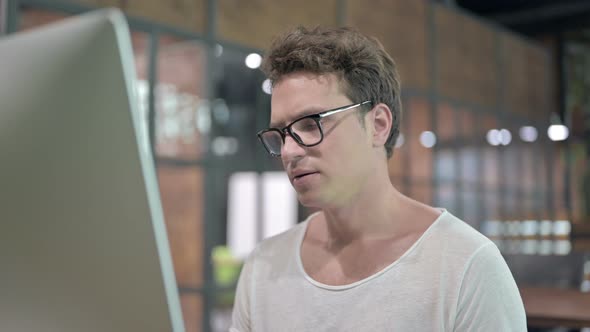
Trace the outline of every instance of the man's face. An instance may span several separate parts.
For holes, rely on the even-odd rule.
[[[288,134],[281,151],[282,162],[292,184],[295,189],[302,204],[309,207],[325,208],[345,204],[358,194],[375,164],[368,121],[366,130],[357,117],[360,108],[332,115],[321,120],[324,138],[320,144],[312,147],[299,146]],[[340,89],[338,78],[334,74],[320,75],[305,73],[294,73],[282,78],[273,88],[271,106],[271,127],[282,127],[303,116],[349,105],[353,103]]]

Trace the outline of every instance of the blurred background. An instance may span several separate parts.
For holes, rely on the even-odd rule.
[[[0,35],[26,30],[101,7],[121,7],[130,22],[137,75],[137,97],[150,139],[143,144],[153,152],[187,331],[227,331],[240,264],[258,242],[290,227],[311,213],[297,204],[296,197],[279,163],[267,156],[254,134],[269,125],[270,86],[258,68],[264,51],[274,36],[293,25],[350,25],[379,38],[398,64],[402,79],[404,109],[402,135],[390,163],[391,180],[400,191],[423,202],[445,208],[494,240],[505,256],[525,300],[530,329],[579,330],[590,326],[590,147],[590,1],[502,0],[491,1],[461,0],[298,0],[0,0]]]

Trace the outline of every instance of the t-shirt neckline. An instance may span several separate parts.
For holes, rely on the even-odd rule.
[[[301,255],[301,250],[305,234],[306,234],[309,223],[312,218],[322,212],[320,211],[316,212],[307,217],[305,221],[303,221],[303,225],[299,234],[298,233],[297,245],[295,248],[296,263],[300,271],[307,281],[317,287],[322,288],[327,290],[340,291],[351,289],[375,279],[384,274],[395,266],[419,246],[423,239],[429,235],[443,217],[449,213],[446,209],[440,208],[436,208],[442,211],[441,213],[419,238],[397,259],[379,271],[367,277],[353,283],[342,285],[329,285],[315,280],[306,272],[303,266]]]

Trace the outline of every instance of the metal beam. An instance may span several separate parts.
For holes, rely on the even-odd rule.
[[[203,287],[203,303],[202,312],[201,331],[206,332],[212,331],[211,320],[211,315],[215,305],[216,285],[214,277],[213,264],[211,260],[211,255],[214,247],[217,243],[218,228],[217,221],[220,219],[216,208],[219,206],[219,189],[220,178],[224,175],[222,169],[206,168],[205,171],[204,183],[205,193],[203,200],[203,209],[202,213],[203,221],[203,234],[201,234],[203,241],[203,276],[204,282]],[[206,15],[205,38],[207,46],[206,59],[207,63],[205,75],[208,83],[205,87],[205,97],[211,100],[214,96],[214,66],[217,65],[214,51],[216,42],[217,32],[217,23],[218,5],[217,0],[206,0]],[[208,148],[204,159],[210,159],[213,155]]]
[[[19,0],[6,0],[6,18],[4,34],[5,33],[7,34],[16,32],[18,30],[19,20],[19,16],[20,14],[18,9],[19,7]]]
[[[336,3],[336,16],[337,22],[336,22],[338,26],[345,26],[347,23],[347,0],[337,0]]]
[[[7,21],[8,13],[7,15],[8,9],[7,0],[0,0],[0,36],[5,34],[7,30]]]
[[[536,22],[559,19],[580,14],[584,12],[590,12],[590,2],[586,1],[579,1],[572,3],[565,3],[557,1],[555,3],[533,8],[525,9],[509,13],[488,16],[488,18],[505,25],[517,25],[528,24]]]
[[[452,8],[456,7],[456,1],[454,0],[443,0],[444,5],[445,5],[450,8]]]
[[[159,33],[155,28],[149,35],[149,40],[148,85],[148,134],[149,144],[156,169],[159,165],[155,162],[157,157],[156,146],[157,142],[156,131],[156,106],[155,89],[158,78],[158,62]]]

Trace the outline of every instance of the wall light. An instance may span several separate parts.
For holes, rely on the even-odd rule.
[[[270,79],[265,79],[262,84],[262,89],[266,94],[271,95],[272,91],[272,85]]]
[[[512,136],[509,130],[505,129],[501,129],[499,132],[500,145],[501,144],[505,146],[509,145],[512,139]]]
[[[436,135],[431,131],[425,131],[420,134],[420,142],[424,147],[428,148],[432,148],[436,144],[437,138],[436,140]]]
[[[490,130],[489,130],[486,136],[486,138],[488,143],[493,146],[497,146],[501,144],[500,133],[500,131],[496,129],[492,129]]]
[[[566,126],[562,125],[554,124],[556,125],[551,125],[548,129],[547,133],[549,137],[552,141],[562,141],[567,139],[569,135],[569,130]]]
[[[522,141],[529,142],[535,142],[538,137],[538,133],[536,128],[532,126],[524,126],[519,129],[519,135]]]
[[[260,67],[262,59],[261,55],[260,55],[256,53],[252,53],[245,57],[245,63],[248,68],[255,69],[259,67]]]

